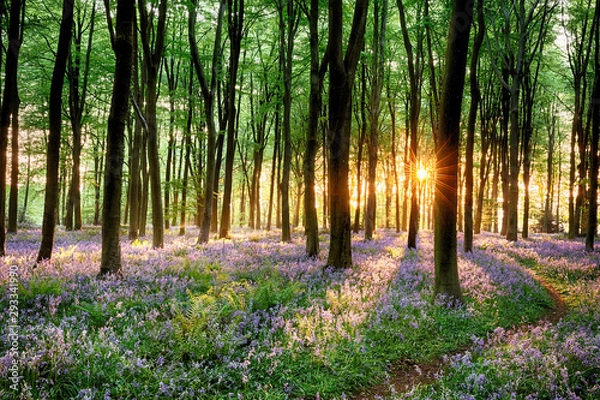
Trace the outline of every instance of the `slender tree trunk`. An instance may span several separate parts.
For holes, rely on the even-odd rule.
[[[102,234],[102,256],[99,276],[108,275],[121,275],[120,234],[120,207],[122,188],[122,179],[124,156],[125,125],[129,108],[129,98],[133,59],[134,2],[127,0],[120,0],[117,4],[117,12],[116,33],[114,43],[116,62],[111,105],[108,121],[106,144],[106,167],[104,177],[104,188]]]
[[[189,6],[189,11],[188,28],[191,54],[197,76],[200,81],[201,89],[204,102],[204,116],[206,120],[206,125],[207,131],[206,170],[204,186],[204,205],[199,235],[198,239],[198,243],[208,243],[210,234],[213,209],[213,197],[214,185],[217,171],[215,167],[216,145],[217,133],[214,118],[214,112],[215,92],[219,67],[220,52],[224,9],[225,9],[225,0],[221,0],[219,7],[213,52],[211,82],[209,83],[206,78],[203,65],[200,61],[196,40],[195,29],[197,10],[197,0],[192,0]]]
[[[231,222],[231,207],[233,184],[233,171],[237,132],[236,104],[236,87],[242,38],[243,38],[244,12],[244,0],[228,0],[228,21],[230,46],[228,93],[227,98],[228,103],[227,108],[227,144],[225,168],[225,174],[224,191],[219,238],[228,238]]]
[[[291,133],[292,75],[292,66],[294,47],[294,37],[297,30],[298,22],[298,15],[292,0],[287,0],[285,7],[283,1],[278,2],[278,6],[280,22],[280,64],[282,68],[283,90],[283,163],[282,178],[280,186],[281,197],[282,237],[282,242],[291,242],[290,207],[290,178],[292,158]]]
[[[590,182],[589,189],[589,208],[587,229],[586,236],[586,251],[590,252],[594,251],[594,244],[597,228],[598,219],[597,214],[598,206],[597,202],[599,161],[599,155],[598,155],[600,136],[600,1],[596,0],[596,4],[594,28],[595,32],[593,33],[595,41],[595,76],[590,108],[592,121],[591,128],[590,163],[590,171],[589,178]]]
[[[435,264],[434,295],[443,294],[458,302],[463,301],[458,274],[457,257],[457,235],[456,231],[457,215],[457,182],[459,155],[460,120],[465,71],[468,55],[469,37],[470,27],[472,23],[472,12],[468,6],[469,0],[454,0],[452,9],[445,60],[445,70],[442,89],[439,118],[439,135],[436,139],[437,169],[435,200],[434,254]]]
[[[14,160],[19,151],[15,152],[15,143],[18,138],[18,111],[19,103],[17,82],[18,60],[21,42],[21,0],[11,0],[10,5],[8,34],[9,38],[8,50],[6,56],[4,90],[2,97],[2,102],[0,108],[0,257],[6,254],[6,175],[7,162],[8,130],[11,120],[12,114],[12,154],[13,174],[15,173]],[[9,231],[16,231],[16,218],[9,218]],[[13,190],[11,190],[11,200],[10,198],[11,209],[14,208],[12,194]],[[12,187],[12,175],[11,177],[11,189]],[[13,221],[15,227],[11,226]],[[11,212],[8,216],[12,216]]]
[[[42,239],[38,255],[36,259],[36,264],[51,257],[54,242],[59,192],[59,171],[62,116],[62,92],[68,56],[72,34],[73,16],[73,0],[64,0],[63,2],[61,22],[55,64],[52,76],[49,106],[49,131],[46,170],[46,184],[42,230]]]
[[[309,257],[317,257],[319,252],[318,219],[316,205],[316,197],[315,186],[316,182],[315,173],[315,165],[318,148],[318,131],[320,111],[322,104],[322,98],[321,94],[323,85],[323,78],[320,73],[319,62],[319,32],[318,28],[319,6],[319,0],[311,0],[310,5],[309,19],[310,49],[310,91],[308,117],[308,125],[306,137],[306,149],[304,161],[304,175],[305,195],[304,202],[305,214],[306,252]]]
[[[156,107],[158,99],[158,74],[164,48],[164,41],[166,25],[167,0],[161,0],[158,10],[158,22],[156,27],[151,26],[152,20],[148,15],[146,0],[138,0],[138,7],[140,18],[141,39],[144,53],[144,67],[146,71],[146,94],[145,117],[147,125],[148,147],[148,159],[152,213],[153,237],[153,248],[160,248],[164,247],[164,220],[159,156],[158,151],[159,143],[157,131]],[[151,38],[151,31],[155,33]]]
[[[337,268],[347,268],[352,266],[351,237],[349,193],[348,181],[352,98],[352,91],[356,69],[364,43],[364,37],[366,21],[368,10],[368,0],[357,0],[355,6],[352,27],[345,56],[342,50],[342,30],[343,2],[339,0],[329,0],[329,51],[330,55],[329,92],[329,111],[330,181],[329,185],[331,225],[330,248],[327,265]]]
[[[466,147],[465,156],[465,184],[464,221],[464,233],[463,250],[466,252],[471,252],[473,247],[473,189],[474,173],[473,169],[475,134],[475,128],[477,116],[477,112],[481,97],[477,73],[480,49],[483,43],[485,32],[483,9],[483,0],[479,0],[477,4],[478,26],[478,31],[473,44],[473,48],[470,65],[470,84],[471,100],[468,118]]]
[[[417,53],[415,58],[406,20],[406,11],[402,0],[397,0],[397,6],[399,10],[401,27],[404,45],[407,55],[409,78],[410,91],[409,98],[409,124],[410,136],[407,171],[407,177],[410,181],[410,210],[408,226],[408,232],[407,247],[416,249],[416,243],[419,221],[418,188],[416,175],[417,169],[418,153],[418,125],[420,112],[421,96],[422,66],[422,52],[423,38],[420,34],[416,46]]]
[[[366,104],[367,83],[366,72],[366,65],[361,62],[360,99],[360,110],[359,114],[360,118],[357,115],[358,122],[360,125],[359,131],[358,146],[356,158],[356,185],[357,197],[354,218],[353,232],[358,233],[361,226],[361,214],[363,185],[363,174],[362,170],[363,160],[363,154],[364,144],[366,140],[367,127]]]
[[[373,57],[371,69],[372,71],[372,76],[370,106],[370,125],[368,171],[368,185],[366,215],[365,226],[365,240],[372,240],[376,225],[376,197],[378,153],[379,141],[379,124],[381,92],[383,88],[386,32],[387,24],[387,11],[388,5],[387,0],[375,0],[374,7]]]

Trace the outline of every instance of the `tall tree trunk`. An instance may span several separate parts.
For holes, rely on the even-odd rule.
[[[227,100],[227,144],[225,169],[224,191],[219,238],[228,238],[231,222],[231,207],[233,184],[233,171],[237,132],[236,92],[237,93],[236,87],[240,55],[243,35],[244,17],[244,0],[228,0],[228,23],[230,43],[228,91]]]
[[[46,184],[42,230],[42,239],[38,255],[36,259],[36,264],[51,257],[54,242],[59,190],[59,171],[62,116],[62,91],[64,83],[64,79],[72,34],[73,16],[73,0],[63,0],[62,13],[55,63],[51,81],[49,107],[49,130],[46,171]]]
[[[594,19],[594,30],[593,35],[595,39],[595,76],[590,108],[592,121],[591,131],[590,160],[590,171],[589,178],[590,182],[589,191],[589,208],[587,229],[586,236],[586,251],[590,252],[594,251],[594,244],[597,228],[597,224],[598,220],[597,213],[598,206],[597,201],[599,162],[599,155],[598,155],[600,135],[600,0],[596,0],[596,7]]]
[[[367,201],[365,225],[365,240],[372,240],[374,231],[376,227],[376,197],[378,153],[379,141],[379,124],[381,92],[383,87],[385,54],[385,48],[387,21],[387,11],[388,5],[387,0],[375,0],[374,7],[373,55],[371,70],[372,74],[370,108],[370,124],[368,170],[368,182]]]
[[[206,171],[204,185],[204,205],[198,241],[200,243],[207,243],[209,239],[211,227],[213,208],[213,195],[216,172],[215,164],[217,132],[214,117],[215,92],[218,76],[223,19],[225,4],[225,0],[220,0],[213,51],[211,80],[209,84],[204,72],[204,67],[200,60],[197,47],[195,29],[197,10],[197,0],[191,0],[189,7],[189,12],[188,27],[190,46],[192,59],[197,76],[200,82],[202,95],[204,102],[204,116],[206,120],[207,136],[206,163],[205,167]]]
[[[414,54],[412,45],[406,20],[406,11],[404,5],[403,0],[397,0],[397,6],[399,10],[401,27],[404,45],[407,55],[407,60],[409,76],[409,82],[410,90],[408,107],[409,111],[408,122],[409,120],[410,139],[408,147],[408,156],[407,177],[410,181],[410,211],[408,225],[408,232],[407,247],[415,249],[419,220],[419,212],[417,180],[416,174],[417,170],[418,153],[418,125],[420,113],[421,95],[423,39],[422,35],[418,36],[416,47],[417,55]]]
[[[130,161],[129,172],[130,176],[129,181],[129,193],[130,213],[128,239],[133,242],[138,238],[140,231],[142,182],[141,181],[141,154],[143,145],[142,118],[136,118],[131,141]],[[143,107],[144,99],[143,91],[140,86],[139,73],[139,55],[137,33],[137,29],[134,29],[133,36],[133,44],[134,48],[131,85],[133,103],[137,110]],[[134,27],[136,24],[136,17],[134,12]],[[138,110],[138,116],[142,113]]]
[[[11,149],[11,170],[10,187],[9,202],[8,221],[7,231],[13,233],[17,233],[18,210],[19,174],[19,154],[20,150],[19,143],[19,109],[20,101],[18,91],[18,86],[15,82],[14,87],[15,92],[12,103]],[[22,43],[23,41],[25,10],[25,1],[20,2],[21,19],[19,31],[17,35],[18,43]],[[14,32],[9,33],[10,38],[9,41],[13,39]],[[28,175],[29,171],[30,154],[28,155]],[[29,185],[26,188],[26,198],[28,195]],[[13,51],[12,47],[17,44],[8,44]],[[9,24],[9,30],[14,29]],[[10,13],[14,12],[11,8]],[[16,19],[16,10],[14,10]],[[0,65],[2,64],[0,58]],[[0,248],[4,248],[2,245]]]
[[[7,179],[6,175],[7,163],[8,131],[12,114],[13,146],[13,159],[15,155],[14,147],[16,138],[14,132],[18,138],[18,110],[19,104],[17,82],[18,59],[21,42],[21,0],[11,0],[10,7],[8,34],[9,39],[8,50],[6,56],[4,90],[2,97],[2,103],[0,107],[0,256],[4,256],[6,252],[6,185]]]
[[[318,147],[318,131],[320,112],[322,104],[322,98],[321,94],[323,85],[323,76],[320,72],[319,55],[319,32],[318,28],[319,6],[319,0],[310,0],[309,20],[310,50],[310,92],[308,109],[308,124],[306,138],[306,148],[304,162],[304,177],[305,193],[304,204],[305,214],[306,252],[309,257],[317,257],[319,252],[318,219],[316,205],[316,199],[315,186],[316,182],[315,171],[315,164]]]
[[[342,49],[343,4],[342,0],[329,0],[329,53],[330,57],[329,90],[329,112],[330,180],[329,184],[331,224],[330,248],[327,265],[337,268],[347,268],[352,266],[351,235],[349,193],[348,181],[352,98],[352,91],[356,69],[364,43],[364,37],[366,21],[368,10],[368,0],[357,0],[355,6],[352,27],[345,56]]]
[[[440,104],[438,136],[435,141],[437,154],[435,203],[434,252],[435,266],[434,295],[445,295],[459,302],[463,301],[458,273],[457,258],[457,234],[456,230],[457,216],[457,201],[459,149],[461,109],[465,74],[468,52],[470,27],[472,23],[472,12],[469,8],[469,0],[454,0],[452,10],[445,59],[445,69]]]
[[[478,28],[477,34],[474,41],[470,65],[470,86],[471,98],[467,128],[467,135],[465,155],[465,185],[464,212],[464,233],[463,250],[466,252],[471,252],[473,247],[473,186],[474,176],[473,169],[475,134],[475,128],[477,117],[477,112],[481,97],[477,73],[480,51],[485,35],[485,21],[483,11],[483,0],[479,0],[477,4]]]
[[[361,214],[363,185],[363,174],[362,170],[363,160],[363,151],[367,133],[366,98],[367,88],[366,67],[365,63],[361,63],[360,96],[360,111],[357,115],[357,121],[360,126],[359,131],[359,135],[357,147],[356,162],[356,189],[357,193],[356,200],[356,204],[354,216],[353,232],[358,233],[361,226]]]
[[[104,191],[102,225],[102,252],[99,276],[121,274],[120,235],[120,208],[122,188],[122,178],[124,158],[124,148],[125,126],[129,108],[129,98],[133,59],[134,2],[127,0],[118,0],[117,7],[116,35],[113,43],[116,60],[111,106],[108,121],[106,144],[106,167],[104,175]]]
[[[167,0],[161,0],[158,10],[158,22],[156,27],[152,26],[152,19],[148,15],[146,0],[138,0],[138,9],[140,17],[140,28],[144,57],[144,67],[146,71],[146,96],[145,117],[147,125],[148,145],[148,159],[152,213],[153,237],[153,248],[160,248],[164,247],[164,220],[161,183],[160,166],[158,151],[159,143],[157,129],[156,109],[158,98],[158,74],[163,55],[166,24]]]
[[[95,23],[96,4],[94,0],[91,6],[90,22],[85,59],[82,72],[81,50],[84,31],[85,15],[82,17],[79,10],[74,28],[74,50],[69,57],[67,75],[69,83],[69,112],[73,137],[71,178],[67,198],[66,221],[65,226],[67,230],[78,230],[82,229],[81,193],[80,186],[81,180],[80,171],[82,144],[82,125],[88,88],[88,80],[90,68],[90,61]]]
[[[282,0],[278,4],[279,17],[280,21],[280,57],[282,70],[283,88],[284,91],[283,96],[283,163],[282,178],[280,186],[282,204],[282,242],[291,242],[290,205],[290,177],[292,158],[291,134],[292,74],[292,66],[294,46],[294,37],[297,30],[299,18],[292,0],[287,0],[285,8]]]
[[[397,135],[395,102],[388,82],[386,86],[387,92],[387,97],[390,115],[392,135],[391,138],[391,155],[392,169],[395,191],[395,225],[396,233],[399,233],[401,229],[400,198],[400,191],[399,176],[397,166]]]
[[[190,67],[190,74],[188,86],[188,104],[186,129],[184,141],[185,151],[185,162],[184,160],[181,194],[180,212],[179,235],[185,235],[186,229],[186,216],[188,179],[188,172],[191,166],[190,158],[192,145],[191,141],[193,117],[193,69]]]

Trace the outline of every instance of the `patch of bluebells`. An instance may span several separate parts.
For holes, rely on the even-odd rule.
[[[303,237],[297,234],[291,244],[281,243],[276,233],[237,231],[230,240],[216,240],[198,247],[194,230],[181,237],[167,232],[165,249],[153,249],[148,241],[129,242],[123,238],[122,251],[124,279],[111,278],[96,280],[101,254],[99,230],[90,229],[84,233],[58,231],[53,259],[34,270],[29,269],[37,251],[39,231],[25,231],[10,237],[4,265],[18,264],[23,295],[20,303],[22,394],[23,398],[75,398],[79,399],[134,398],[275,398],[304,397],[331,398],[371,383],[391,360],[407,356],[419,358],[419,341],[443,342],[452,332],[455,323],[483,318],[493,322],[494,307],[507,306],[498,299],[512,299],[516,302],[538,301],[543,291],[511,258],[481,250],[460,257],[459,268],[467,305],[455,311],[448,310],[444,299],[433,300],[433,249],[431,233],[420,233],[419,252],[405,249],[406,236],[383,231],[368,243],[357,236],[353,242],[353,268],[341,271],[323,269],[328,244],[324,243],[319,259],[305,257]],[[0,347],[0,376],[5,377],[10,362],[3,328]],[[274,296],[287,290],[294,295],[262,307],[258,297],[261,289]],[[448,327],[438,327],[438,317],[450,313]],[[12,398],[7,386],[0,386],[0,398]],[[0,268],[0,283],[8,280],[7,267]],[[494,326],[487,324],[475,341]],[[6,315],[0,315],[0,325],[6,324]],[[0,291],[2,304],[6,304],[6,295]],[[274,288],[264,287],[264,282],[273,282]],[[473,377],[473,385],[484,384]]]
[[[397,398],[414,399],[436,398],[453,399],[481,398],[492,399],[600,399],[600,275],[595,271],[600,261],[600,254],[585,252],[583,242],[563,240],[555,236],[535,235],[529,240],[510,243],[496,236],[486,235],[478,238],[488,254],[495,254],[501,258],[515,259],[534,269],[536,273],[562,287],[570,308],[568,314],[556,324],[545,322],[512,329],[497,328],[484,340],[476,339],[471,350],[451,357],[449,370],[434,385],[416,388]]]

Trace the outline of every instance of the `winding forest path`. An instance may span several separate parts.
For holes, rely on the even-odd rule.
[[[397,361],[391,366],[388,378],[383,382],[377,385],[364,389],[359,393],[349,397],[354,400],[365,400],[380,399],[393,394],[406,393],[418,385],[430,384],[435,382],[437,376],[448,367],[450,356],[470,350],[470,347],[464,347],[429,362],[418,364],[401,360]],[[514,331],[522,329],[527,326],[533,327],[548,323],[554,324],[567,314],[567,306],[562,296],[554,287],[541,277],[537,276],[530,270],[525,269],[540,285],[546,289],[552,300],[553,304],[546,314],[540,318],[537,322],[525,324],[513,327],[509,331]]]

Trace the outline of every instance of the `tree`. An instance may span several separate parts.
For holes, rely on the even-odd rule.
[[[19,0],[11,0],[10,9],[8,35],[9,39],[8,50],[6,56],[4,90],[2,94],[2,102],[0,106],[0,256],[4,256],[6,252],[6,182],[7,156],[8,130],[12,117],[12,126],[13,134],[12,136],[13,174],[16,173],[14,160],[15,154],[15,142],[18,137],[18,111],[19,103],[17,81],[18,60],[21,43],[21,10],[22,2]],[[16,213],[15,216],[15,221],[14,231],[16,231]],[[11,199],[13,198],[11,189]],[[9,218],[10,222],[14,219]]]
[[[306,137],[306,147],[304,163],[304,174],[305,196],[304,200],[305,214],[306,252],[308,256],[314,257],[318,255],[319,251],[318,222],[316,205],[315,180],[315,164],[318,148],[318,134],[320,111],[321,113],[323,81],[327,59],[326,55],[320,65],[319,48],[319,33],[318,28],[319,6],[318,0],[310,0],[310,9],[308,13],[310,50],[310,91],[308,109],[308,123]]]
[[[120,227],[122,180],[124,156],[124,146],[125,126],[129,109],[130,86],[132,73],[133,55],[134,3],[129,0],[119,0],[117,4],[116,27],[116,33],[114,37],[113,48],[116,58],[113,88],[107,131],[106,146],[106,166],[104,176],[104,192],[102,222],[102,251],[100,271],[99,276],[110,274],[121,275],[120,237]]]
[[[586,250],[590,252],[594,251],[594,240],[596,235],[597,225],[597,212],[598,206],[597,202],[599,159],[598,153],[599,149],[600,133],[600,0],[596,0],[596,4],[593,33],[595,44],[595,58],[594,62],[595,70],[595,76],[590,106],[592,122],[592,130],[590,152],[590,170],[589,177],[590,181],[589,196],[589,204],[588,223],[586,235]]]
[[[278,1],[278,10],[280,22],[280,61],[282,69],[283,89],[283,168],[280,186],[282,205],[281,209],[282,223],[282,242],[291,242],[290,209],[289,191],[290,183],[290,175],[292,158],[291,127],[292,81],[292,64],[294,48],[294,37],[297,30],[299,20],[297,11],[293,0],[287,0],[285,7],[283,0]]]
[[[465,179],[464,220],[464,237],[463,248],[465,252],[471,252],[473,244],[473,178],[474,174],[473,169],[475,133],[475,127],[477,118],[477,111],[481,97],[478,79],[477,68],[479,60],[479,54],[485,35],[485,24],[483,8],[483,0],[479,0],[477,4],[477,10],[478,30],[473,45],[470,66],[470,83],[471,101],[468,118],[465,163]]]
[[[435,266],[434,295],[445,295],[458,302],[463,301],[458,274],[457,257],[457,203],[459,148],[461,109],[468,52],[470,28],[472,23],[472,10],[469,6],[469,0],[453,0],[445,59],[445,66],[440,103],[438,135],[435,139],[437,161],[436,166],[435,200],[434,253]]]
[[[388,5],[387,0],[375,0],[374,5],[373,51],[371,69],[372,76],[370,106],[370,128],[368,152],[369,153],[368,164],[368,184],[367,201],[365,225],[365,240],[372,240],[376,222],[376,188],[378,156],[379,136],[379,128],[381,92],[383,88],[385,53],[385,48],[387,21],[387,11]]]
[[[65,221],[66,230],[78,230],[82,229],[81,197],[80,182],[81,184],[80,170],[82,146],[82,122],[86,105],[91,54],[95,23],[96,4],[95,0],[91,5],[91,12],[89,26],[87,27],[88,33],[87,48],[85,52],[85,60],[82,60],[82,42],[85,29],[85,10],[82,16],[81,9],[77,9],[77,19],[73,27],[74,32],[73,39],[74,47],[70,53],[67,70],[67,76],[69,84],[69,114],[73,136],[72,149],[72,157],[71,180],[68,191]]]
[[[229,74],[227,85],[227,145],[225,165],[225,174],[224,191],[219,238],[228,238],[231,221],[231,209],[234,159],[237,140],[237,124],[236,95],[237,91],[236,88],[242,40],[244,36],[244,0],[228,0],[227,5],[228,11],[227,15],[228,19],[229,43],[230,43]]]
[[[409,129],[406,133],[410,135],[410,143],[406,149],[408,158],[405,173],[406,182],[410,182],[410,189],[411,195],[407,247],[412,248],[416,248],[416,238],[418,229],[419,215],[419,209],[416,172],[417,168],[418,130],[419,117],[421,108],[421,93],[423,62],[422,58],[423,54],[423,36],[419,31],[416,47],[416,55],[413,51],[413,48],[406,19],[406,11],[403,0],[397,0],[397,6],[399,10],[400,19],[403,41],[407,56],[409,87],[410,87],[407,106],[409,110],[409,114],[407,120]]]
[[[59,170],[62,115],[62,92],[72,34],[72,30],[74,14],[73,0],[63,0],[61,23],[55,61],[50,90],[49,109],[49,130],[47,156],[45,194],[41,244],[36,260],[36,264],[51,257],[54,242],[59,190]]]
[[[140,31],[144,57],[143,62],[146,74],[146,93],[145,118],[147,126],[148,144],[148,158],[152,212],[153,238],[153,247],[160,248],[164,246],[164,220],[160,174],[160,165],[158,151],[158,142],[156,108],[158,97],[157,89],[159,68],[163,58],[166,23],[167,0],[161,0],[158,9],[158,21],[156,27],[152,26],[152,18],[148,14],[148,8],[146,0],[138,0],[138,7],[140,18]]]
[[[357,64],[363,47],[367,12],[368,8],[368,0],[356,0],[352,25],[345,56],[342,49],[343,0],[329,0],[329,26],[328,30],[329,46],[329,97],[328,101],[329,115],[329,184],[331,225],[330,248],[327,265],[337,268],[347,268],[352,266],[349,186],[348,182],[352,97],[352,91]]]
[[[200,59],[196,39],[195,28],[197,16],[197,0],[192,0],[189,5],[188,33],[192,60],[196,74],[199,80],[204,104],[204,114],[207,132],[206,167],[204,186],[204,204],[198,241],[200,243],[207,243],[209,240],[213,207],[214,187],[216,176],[216,166],[217,130],[214,118],[215,99],[220,59],[221,38],[222,34],[223,17],[225,6],[225,0],[220,0],[216,24],[215,37],[213,49],[211,72],[211,79],[209,83],[204,70],[204,66]]]

